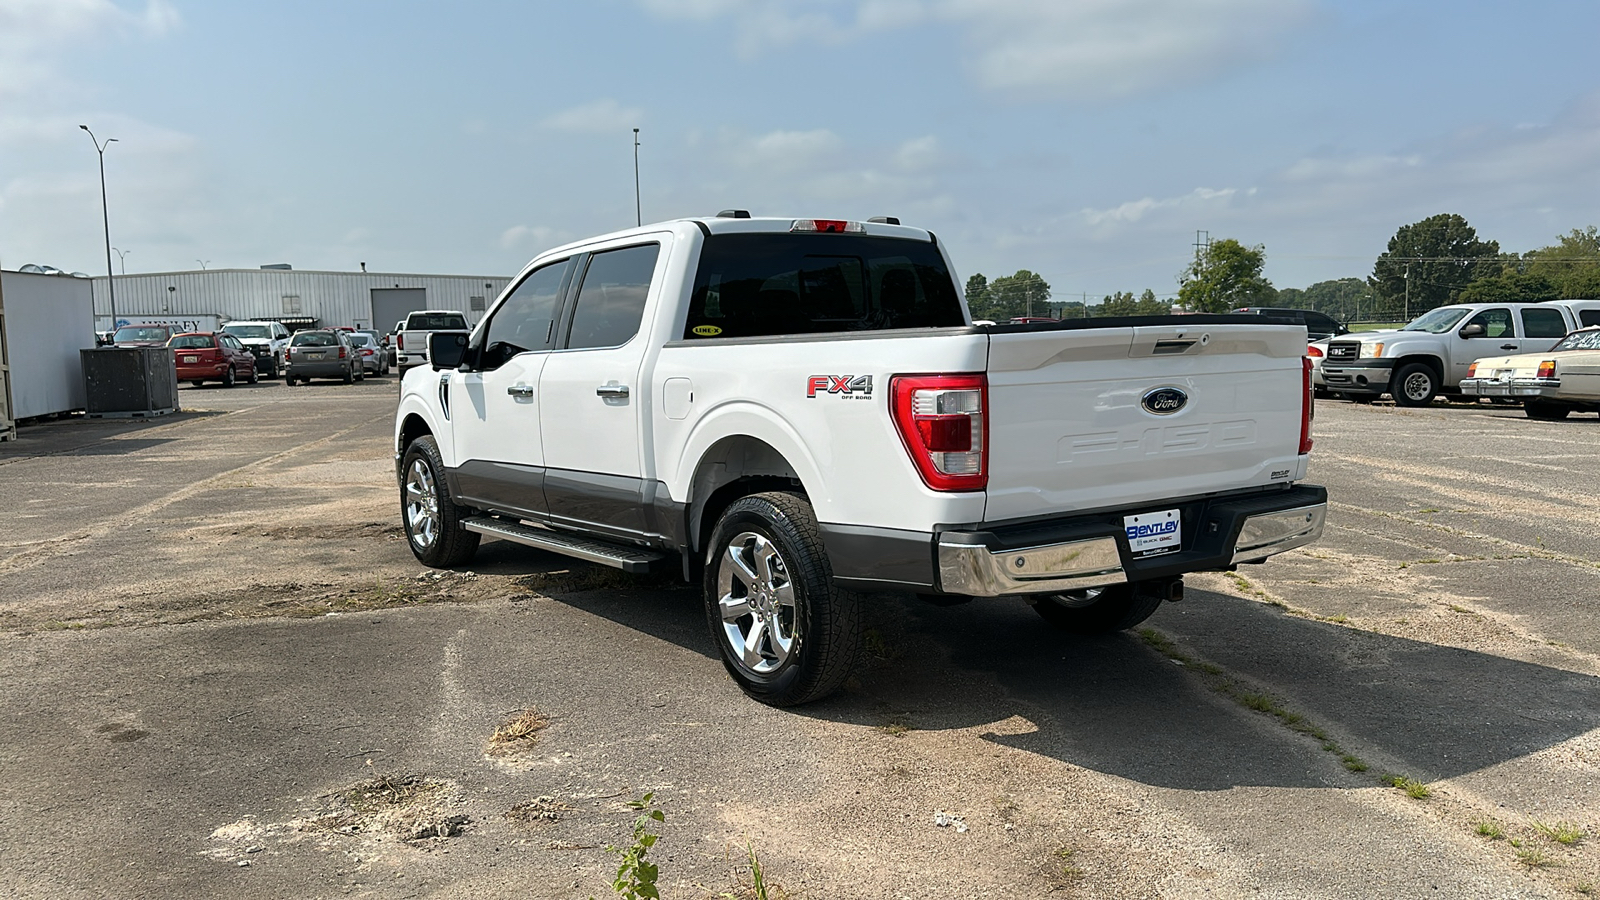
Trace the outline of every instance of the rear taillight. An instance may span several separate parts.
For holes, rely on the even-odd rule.
[[[1311,359],[1302,357],[1303,386],[1302,415],[1299,449],[1299,454],[1307,454],[1312,450],[1313,442],[1311,435],[1314,412],[1314,401]]]
[[[972,491],[985,489],[987,482],[987,380],[983,374],[895,376],[891,381],[891,412],[902,441],[925,484],[935,491]]]
[[[396,336],[396,343],[397,349],[405,349],[405,344],[404,337],[403,333]]]
[[[1325,355],[1322,349],[1315,346],[1308,346],[1307,352],[1306,356],[1314,358],[1321,358]]]
[[[345,348],[341,346],[338,350],[337,358],[342,359],[346,358],[347,354]]]
[[[1536,377],[1541,378],[1554,378],[1556,370],[1556,360],[1544,360],[1540,362],[1537,370]]]

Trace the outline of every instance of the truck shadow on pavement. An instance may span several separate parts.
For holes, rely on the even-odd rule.
[[[901,595],[869,595],[868,663],[844,693],[791,712],[834,722],[925,731],[972,729],[985,740],[1153,786],[1206,792],[1244,786],[1347,787],[1393,770],[1424,780],[1459,776],[1535,753],[1600,727],[1600,678],[1551,667],[1309,620],[1242,598],[1193,590],[1182,604],[1168,604],[1145,624],[1172,641],[1185,656],[1213,664],[1247,690],[1265,694],[1372,765],[1372,772],[1354,776],[1316,740],[1209,688],[1205,679],[1147,645],[1136,633],[1081,639],[1052,630],[1019,600],[979,601],[956,607],[933,607]],[[684,591],[586,591],[559,596],[560,602],[716,659],[697,592]]]

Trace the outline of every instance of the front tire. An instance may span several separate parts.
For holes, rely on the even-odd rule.
[[[715,527],[708,547],[704,579],[704,596],[709,628],[728,673],[750,697],[772,706],[785,707],[815,701],[838,690],[855,667],[862,641],[859,596],[836,586],[811,504],[803,497],[792,493],[768,492],[743,497],[728,507]]]
[[[1399,369],[1392,384],[1391,394],[1397,406],[1412,407],[1424,407],[1432,403],[1439,391],[1439,377],[1432,367],[1424,363],[1411,363]]]
[[[444,475],[445,469],[434,438],[425,434],[410,444],[403,458],[401,496],[402,519],[410,548],[419,561],[430,567],[447,568],[463,564],[473,558],[482,535],[464,529],[459,524],[467,511],[453,502]]]
[[[1131,629],[1152,615],[1163,601],[1157,593],[1138,591],[1134,585],[1124,583],[1062,594],[1042,595],[1030,599],[1036,612],[1047,622],[1059,630],[1078,635],[1096,635]]]

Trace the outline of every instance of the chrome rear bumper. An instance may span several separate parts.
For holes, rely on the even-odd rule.
[[[968,533],[945,533],[937,544],[938,591],[980,597],[1066,592],[1156,577],[1170,577],[1188,572],[1214,570],[1257,561],[1316,541],[1324,530],[1327,507],[1324,493],[1318,502],[1274,510],[1257,509],[1237,513],[1238,532],[1230,547],[1223,542],[1231,531],[1224,526],[1208,550],[1193,544],[1187,551],[1137,559],[1124,558],[1124,541],[1110,535],[1018,548],[995,549]]]

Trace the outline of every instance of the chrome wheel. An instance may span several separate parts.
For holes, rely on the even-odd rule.
[[[405,512],[410,540],[417,550],[426,551],[436,543],[440,530],[440,511],[434,474],[423,459],[414,459],[407,470],[405,486]]]
[[[782,667],[796,647],[796,596],[788,569],[776,545],[762,534],[746,530],[729,541],[718,574],[718,600],[723,635],[733,656],[746,668],[757,674],[768,674]]]

